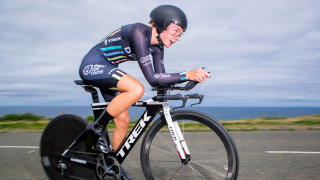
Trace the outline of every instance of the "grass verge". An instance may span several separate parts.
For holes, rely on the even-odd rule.
[[[300,130],[320,130],[320,115],[314,115],[312,116],[302,116],[293,118],[281,117],[264,117],[253,119],[238,120],[228,121],[219,121],[228,131],[247,131],[270,130],[274,131],[283,130],[289,131]],[[0,117],[0,132],[8,132],[14,130],[43,130],[50,121],[50,119],[46,119],[42,116],[38,116],[33,114],[28,113],[26,114],[11,114]],[[184,128],[189,131],[207,131],[203,125],[198,123],[185,123]],[[115,127],[113,120],[108,126],[108,130],[113,130]],[[88,116],[86,121],[92,122],[94,117]],[[129,126],[129,130],[133,128],[136,122],[132,122]]]

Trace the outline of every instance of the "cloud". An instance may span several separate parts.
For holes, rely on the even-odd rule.
[[[274,106],[278,105],[285,106],[320,106],[320,75],[319,71],[320,63],[320,13],[318,9],[320,3],[314,0],[298,1],[254,1],[250,0],[240,1],[226,0],[228,1],[207,0],[197,3],[193,1],[173,2],[187,13],[189,24],[188,29],[179,42],[165,51],[165,63],[167,72],[177,72],[205,67],[214,77],[195,89],[206,95],[205,105]],[[57,0],[18,0],[13,3],[8,0],[1,0],[0,5],[0,73],[1,77],[0,98],[0,105],[82,105],[90,103],[90,96],[79,87],[74,85],[72,81],[79,78],[78,73],[78,68],[83,57],[92,47],[111,31],[122,25],[137,22],[148,23],[149,12],[159,4],[171,4],[172,0],[157,2],[144,0],[132,1],[74,0],[69,1]],[[135,62],[126,62],[119,67],[143,82],[147,90],[145,95],[150,98],[153,94]]]

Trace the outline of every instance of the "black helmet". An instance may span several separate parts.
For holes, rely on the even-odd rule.
[[[184,32],[187,28],[187,18],[185,14],[182,10],[175,6],[169,5],[161,5],[152,10],[150,14],[150,17],[156,26],[162,31],[164,30],[172,23],[176,24],[182,27],[182,28]]]

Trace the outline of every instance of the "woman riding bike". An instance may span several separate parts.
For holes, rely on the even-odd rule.
[[[95,149],[101,152],[106,153],[110,152],[105,135],[105,130],[106,126],[110,120],[114,119],[115,125],[116,126],[112,137],[112,149],[117,150],[126,136],[128,126],[130,122],[128,108],[142,97],[144,93],[144,89],[143,84],[117,67],[120,63],[128,61],[137,61],[145,77],[151,86],[164,86],[175,83],[190,80],[197,81],[201,83],[205,81],[209,76],[208,72],[200,68],[194,70],[178,73],[166,74],[163,62],[164,51],[164,47],[168,48],[179,40],[182,34],[187,28],[187,18],[183,11],[177,7],[170,5],[163,5],[153,9],[150,15],[150,19],[149,26],[139,23],[131,24],[120,27],[105,37],[102,41],[92,48],[84,58],[81,64],[79,72],[84,83],[99,87],[105,101],[110,102],[106,110],[95,122],[90,124],[87,128],[88,131],[94,139],[95,143]]]

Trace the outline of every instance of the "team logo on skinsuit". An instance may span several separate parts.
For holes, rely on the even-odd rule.
[[[151,63],[149,55],[143,57],[142,58],[141,56],[140,61],[143,65],[143,66],[147,66],[147,65],[151,64]]]
[[[125,49],[126,53],[130,54],[131,53],[131,49],[132,48],[128,47],[123,48]]]
[[[164,78],[171,77],[171,75],[170,74],[156,73],[154,75],[155,78]]]
[[[117,37],[115,38],[110,39],[109,38],[108,43],[116,42],[121,40],[121,37]]]
[[[101,68],[105,67],[105,65],[101,65],[98,64],[94,65],[88,65],[84,68],[83,73],[85,75],[94,75],[103,74],[104,70]]]
[[[88,75],[91,71],[93,67],[93,65],[89,65],[84,68],[83,73],[84,75]]]

